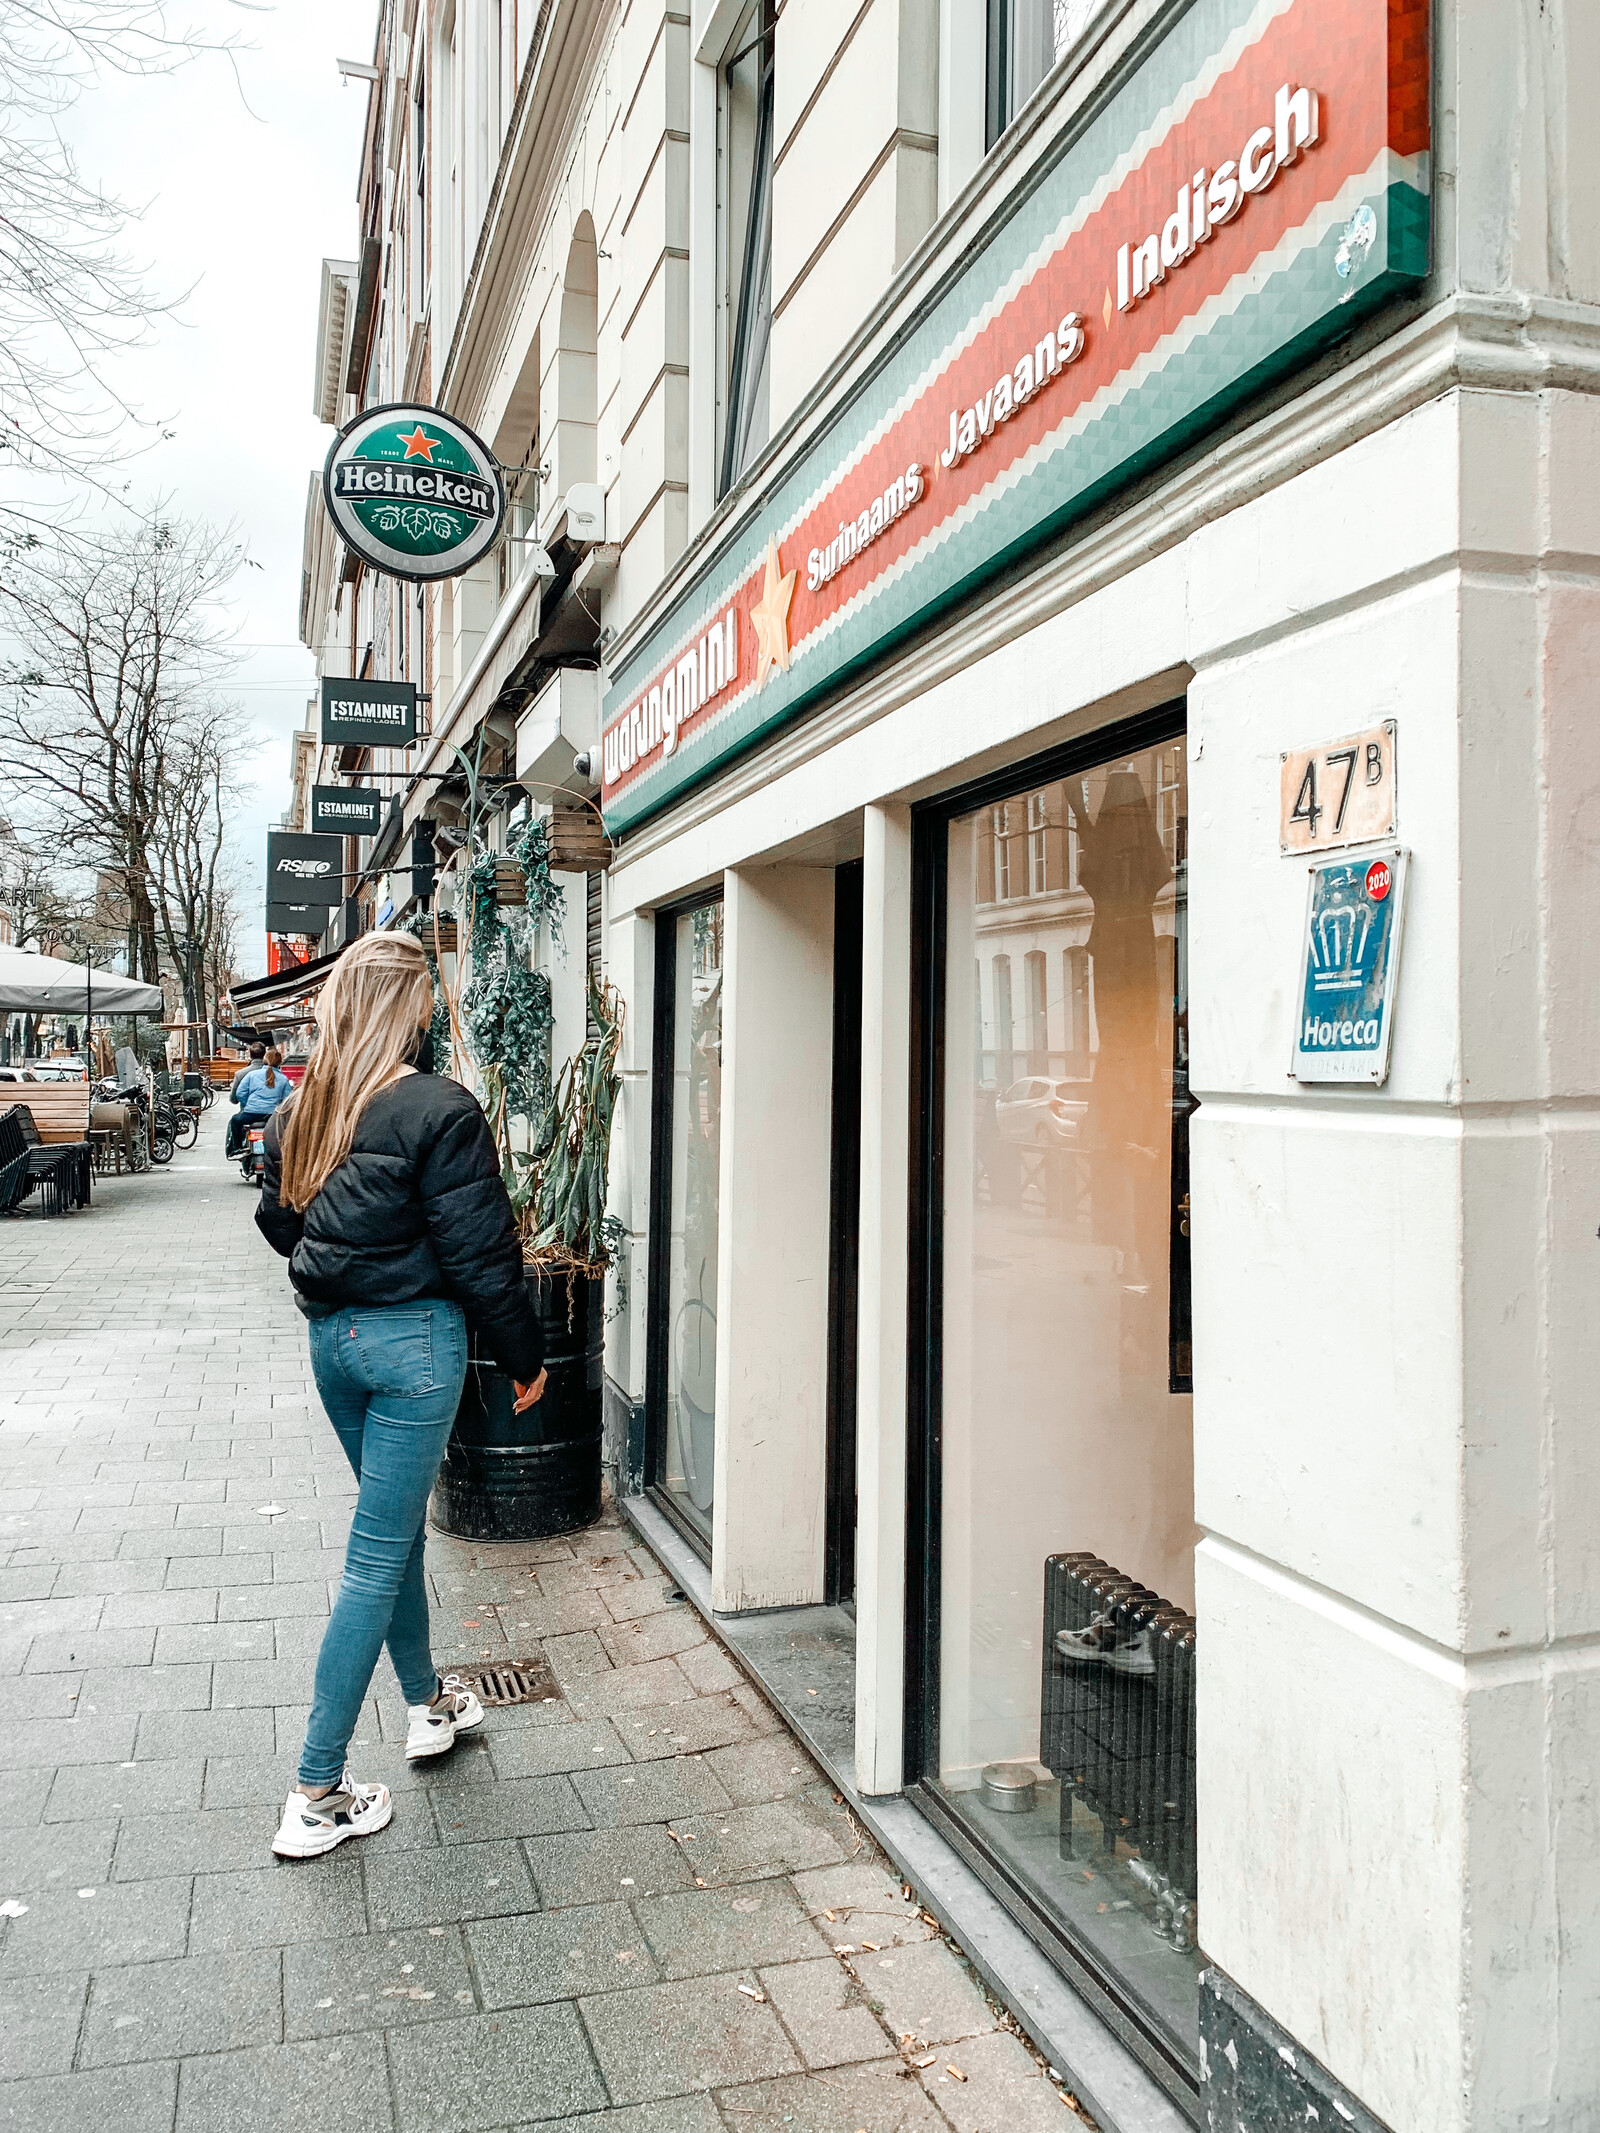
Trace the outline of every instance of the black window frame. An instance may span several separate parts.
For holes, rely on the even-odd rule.
[[[949,825],[954,820],[1034,785],[1081,774],[1113,758],[1135,755],[1183,738],[1187,730],[1187,699],[1179,698],[921,802],[913,806],[911,1007],[907,1467],[903,1747],[902,1777],[906,1797],[933,1825],[1015,1920],[1178,2104],[1198,2122],[1198,2065],[1179,2058],[1093,1951],[1072,1938],[1011,1869],[954,1812],[927,1776],[937,1759],[941,1612],[942,1296],[944,1169],[945,997]]]
[[[757,127],[752,159],[752,183],[736,284],[733,279],[733,259],[727,258],[730,302],[737,289],[737,304],[730,326],[724,396],[724,424],[717,457],[716,497],[719,502],[737,483],[767,441],[749,451],[750,400],[771,344],[771,252],[775,143],[775,40],[779,6],[776,0],[758,0],[756,33],[719,64],[719,96],[730,95],[734,68],[754,50],[760,55]],[[755,347],[763,282],[767,289],[766,339],[758,353]],[[723,271],[720,239],[718,272]],[[719,148],[722,122],[719,114]]]

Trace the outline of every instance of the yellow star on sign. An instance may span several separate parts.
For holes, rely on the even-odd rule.
[[[776,540],[769,536],[762,598],[750,609],[750,618],[756,631],[759,655],[757,685],[763,686],[772,665],[786,672],[789,666],[788,615],[798,571],[782,574]]]

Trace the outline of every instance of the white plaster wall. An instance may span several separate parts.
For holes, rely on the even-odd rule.
[[[720,1612],[817,1602],[823,1597],[828,1306],[832,1005],[833,875],[827,868],[785,866],[731,871],[726,879],[717,1331],[717,1415],[712,1563],[713,1603]]]

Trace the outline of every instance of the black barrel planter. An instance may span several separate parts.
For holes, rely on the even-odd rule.
[[[491,1541],[527,1540],[565,1534],[595,1522],[601,1511],[604,1282],[528,1272],[528,1291],[541,1323],[548,1378],[541,1400],[521,1415],[514,1414],[515,1386],[472,1338],[462,1401],[430,1501],[431,1520],[439,1529],[463,1538]]]

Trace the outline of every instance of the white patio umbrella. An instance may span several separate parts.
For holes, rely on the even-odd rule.
[[[0,946],[0,1012],[94,1015],[98,1016],[158,1014],[164,1012],[164,998],[160,987],[101,970],[9,946]]]

